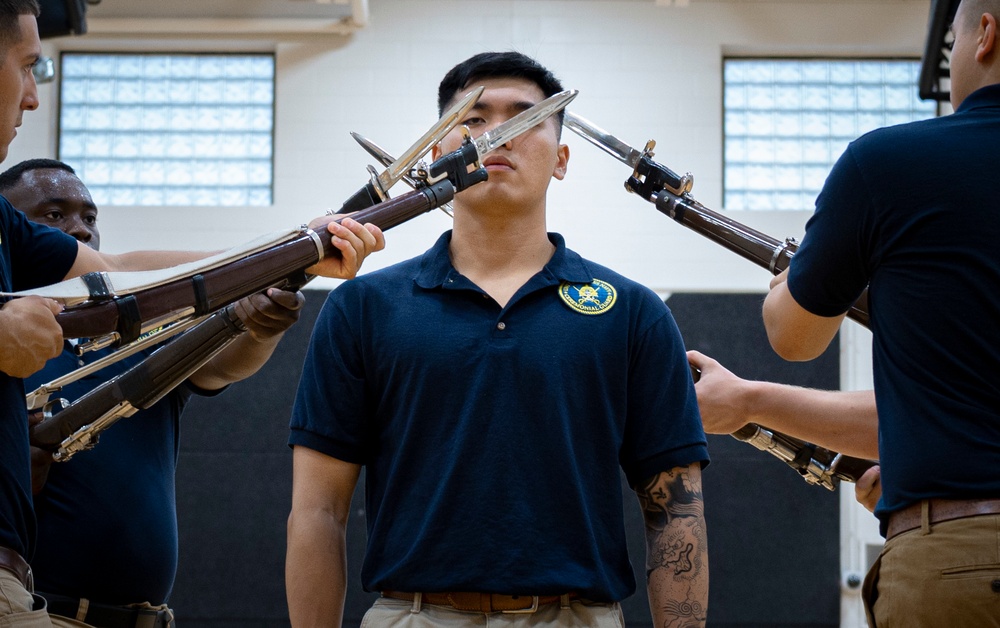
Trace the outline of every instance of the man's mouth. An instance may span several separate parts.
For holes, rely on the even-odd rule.
[[[488,170],[515,170],[513,164],[504,158],[495,157],[486,159],[483,163],[483,166]]]

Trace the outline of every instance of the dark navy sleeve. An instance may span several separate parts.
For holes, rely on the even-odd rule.
[[[629,378],[628,412],[621,456],[621,464],[630,485],[634,487],[662,472],[699,462],[704,467],[709,461],[706,438],[704,433],[682,337],[669,310],[656,296],[651,294],[656,310],[662,312],[651,326],[636,339],[634,346]]]
[[[302,446],[350,463],[362,464],[366,462],[368,448],[365,437],[365,421],[366,413],[364,369],[356,339],[362,337],[359,330],[353,329],[344,313],[342,296],[352,289],[349,282],[331,293],[316,322],[305,360],[293,409],[290,427],[289,445]]]
[[[63,280],[75,261],[78,249],[78,243],[74,238],[56,229],[30,222],[21,212],[13,208],[6,200],[0,197],[0,214],[4,223],[3,236],[8,239],[13,290],[18,291],[52,284]]]
[[[802,244],[795,253],[790,264],[788,288],[797,303],[811,313],[820,316],[837,316],[849,310],[869,282],[870,263],[869,245],[872,233],[873,199],[856,159],[853,144],[840,158],[831,172],[818,198],[815,212],[808,222]]]

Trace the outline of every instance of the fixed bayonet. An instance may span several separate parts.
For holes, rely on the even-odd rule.
[[[373,157],[384,166],[388,166],[396,161],[394,157],[384,149],[370,140],[355,132],[351,132],[351,136]],[[403,174],[400,180],[415,190],[420,184],[417,179],[408,174]],[[450,216],[453,216],[450,202],[442,205],[438,208]]]
[[[693,186],[693,177],[689,172],[681,177],[668,168],[652,160],[655,141],[649,140],[641,152],[578,115],[567,111],[564,115],[563,125],[633,169],[633,174],[626,183],[626,187],[631,191],[649,200],[654,194],[665,189],[679,196],[690,193]]]
[[[389,198],[389,189],[409,173],[414,166],[430,149],[444,138],[465,116],[476,103],[485,89],[481,86],[472,90],[452,107],[419,139],[405,151],[399,158],[383,164],[388,167],[380,174],[372,174],[370,182],[346,201],[337,213],[350,213],[373,205]]]
[[[531,129],[552,115],[566,107],[578,94],[578,90],[567,90],[551,96],[477,137],[472,139],[467,127],[462,127],[465,139],[462,147],[441,158],[426,168],[417,168],[414,176],[432,185],[446,177],[464,176],[461,171],[461,164],[474,167],[475,172],[481,169],[481,160],[486,154]],[[460,191],[464,186],[456,185]]]

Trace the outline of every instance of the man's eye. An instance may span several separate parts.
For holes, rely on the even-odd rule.
[[[43,216],[50,221],[56,221],[61,220],[62,216],[61,212],[55,211],[50,211]]]

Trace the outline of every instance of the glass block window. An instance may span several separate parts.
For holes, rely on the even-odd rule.
[[[842,60],[726,59],[724,63],[724,207],[735,210],[756,209],[812,210],[817,196],[831,168],[852,140],[873,129],[936,116],[936,103],[918,99],[919,62],[906,60]]]
[[[272,203],[274,99],[274,55],[119,54],[63,52],[60,71],[59,158],[75,168],[98,205],[229,206],[266,206]]]

